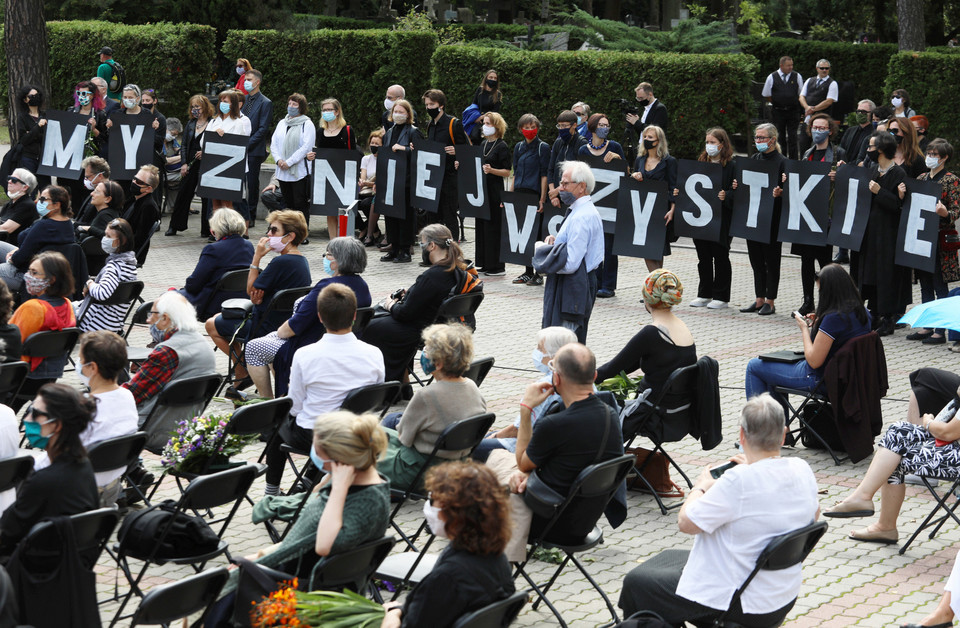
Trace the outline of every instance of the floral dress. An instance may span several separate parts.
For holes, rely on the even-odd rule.
[[[947,208],[948,217],[940,217],[939,227],[941,231],[947,229],[956,229],[955,223],[960,217],[960,177],[950,172],[945,172],[938,181],[942,186],[941,200]],[[944,252],[938,243],[938,267],[942,275],[943,281],[947,283],[960,280],[960,262],[957,251]],[[930,175],[928,171],[918,176],[917,180],[930,180]]]

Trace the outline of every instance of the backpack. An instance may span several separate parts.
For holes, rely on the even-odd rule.
[[[108,84],[108,91],[112,93],[120,92],[127,83],[126,82],[125,71],[122,65],[113,60],[110,64],[113,70],[111,78]]]
[[[201,517],[188,515],[182,512],[175,515],[177,502],[173,500],[166,500],[142,511],[129,514],[123,522],[117,534],[121,554],[137,557],[148,557],[172,518],[173,523],[154,556],[159,559],[169,559],[182,558],[209,553],[217,549],[220,540]]]

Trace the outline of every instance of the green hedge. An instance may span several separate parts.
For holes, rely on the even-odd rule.
[[[905,89],[911,96],[911,107],[928,118],[930,122],[928,137],[943,137],[956,147],[960,147],[960,112],[953,102],[955,95],[954,90],[960,82],[960,60],[955,54],[903,52],[895,55],[889,60],[886,88],[886,94],[897,88]],[[954,162],[958,161],[955,155]]]
[[[777,70],[780,57],[786,55],[794,58],[795,68],[805,79],[816,76],[815,63],[823,57],[831,62],[831,77],[841,81],[852,80],[857,84],[856,95],[857,100],[868,98],[879,104],[887,101],[884,89],[889,58],[898,52],[897,44],[856,44],[798,40],[785,38],[745,36],[740,38],[742,51],[755,57],[760,63],[758,70],[754,76],[754,80],[763,81],[769,73]]]
[[[612,98],[626,98],[635,105],[634,88],[641,81],[652,82],[657,96],[669,108],[670,122],[667,132],[671,153],[678,157],[693,157],[700,152],[705,130],[718,125],[733,133],[748,131],[748,120],[745,103],[751,76],[755,73],[757,62],[747,55],[693,55],[605,52],[519,52],[464,46],[441,46],[433,56],[433,85],[445,91],[448,98],[448,110],[457,114],[469,103],[484,69],[497,68],[505,101],[501,112],[508,124],[508,142],[520,141],[516,123],[521,114],[536,113],[543,125],[542,138],[551,142],[556,138],[555,119],[560,112],[581,99],[589,103],[594,111],[609,114],[613,128],[610,137],[620,141],[625,123],[617,105],[609,104]]]
[[[209,26],[167,23],[133,26],[95,21],[48,22],[49,61],[52,94],[48,98],[48,107],[60,109],[73,105],[73,88],[77,82],[94,76],[99,63],[99,49],[108,44],[114,49],[116,59],[125,68],[127,81],[139,85],[142,89],[155,88],[162,99],[161,111],[166,115],[184,118],[190,95],[203,91],[205,82],[209,81],[216,55],[215,29]],[[7,104],[6,58],[3,54],[2,77],[0,81],[0,103]]]
[[[342,104],[345,118],[353,127],[361,140],[380,123],[385,90],[392,83],[403,85],[415,106],[418,98],[429,86],[431,57],[437,44],[436,36],[429,32],[401,32],[381,30],[342,31],[326,30],[304,32],[248,31],[230,30],[223,45],[223,53],[228,58],[246,57],[257,68],[264,72],[262,91],[274,101],[274,123],[286,114],[286,99],[291,93],[299,92],[306,96],[311,105],[309,114],[316,122],[320,116],[319,103],[327,97],[337,98]]]
[[[298,26],[313,29],[346,30],[355,30],[382,29],[390,25],[382,21],[358,19],[311,14],[298,14],[293,15]]]

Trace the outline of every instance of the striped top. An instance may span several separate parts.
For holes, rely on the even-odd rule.
[[[121,281],[136,281],[137,271],[135,253],[131,252],[110,254],[83,301],[75,303],[77,318],[80,318],[85,308],[89,309],[78,327],[84,332],[103,330],[122,332],[124,316],[128,308],[128,303],[109,306],[92,303],[90,299],[106,300],[113,294]]]

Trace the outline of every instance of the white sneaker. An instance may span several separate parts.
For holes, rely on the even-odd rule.
[[[692,307],[706,307],[710,301],[709,299],[705,298],[695,298],[689,305]]]
[[[717,300],[712,300],[705,306],[709,309],[723,309],[728,307],[728,303],[723,301]]]

